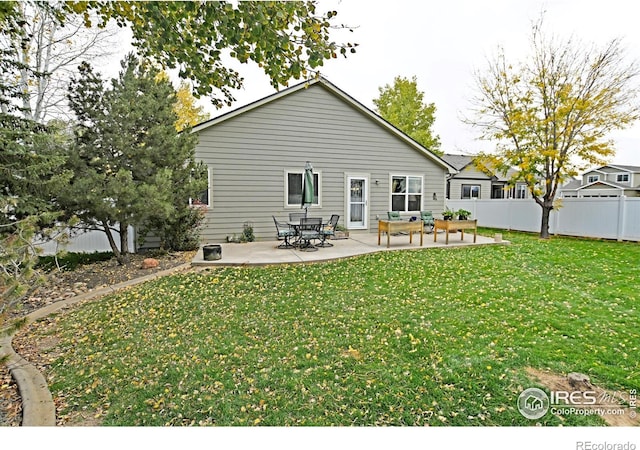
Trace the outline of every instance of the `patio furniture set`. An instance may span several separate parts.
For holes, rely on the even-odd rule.
[[[326,240],[335,235],[336,228],[340,216],[335,214],[331,215],[329,221],[325,223],[321,217],[307,217],[306,213],[289,213],[289,222],[280,222],[274,215],[273,218],[277,232],[278,239],[284,241],[276,248],[285,249],[289,249],[296,248],[301,251],[316,251],[320,248],[325,247],[331,247],[334,245]],[[312,241],[321,241],[315,244]]]

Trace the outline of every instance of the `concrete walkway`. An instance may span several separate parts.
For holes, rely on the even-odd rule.
[[[221,243],[222,258],[214,261],[204,261],[202,250],[198,251],[192,262],[193,266],[235,266],[306,263],[346,258],[358,255],[384,251],[411,250],[438,248],[496,244],[508,244],[507,241],[496,242],[495,238],[478,235],[475,245],[473,241],[473,233],[465,232],[463,241],[460,233],[452,233],[449,237],[449,244],[445,245],[445,234],[440,232],[435,243],[433,234],[425,234],[422,248],[420,244],[420,238],[418,234],[413,235],[413,244],[409,244],[409,235],[391,235],[390,240],[390,247],[386,248],[386,236],[382,236],[379,246],[377,233],[364,232],[358,233],[351,232],[349,239],[332,240],[333,247],[321,248],[312,252],[301,251],[297,249],[283,249],[275,248],[283,241],[264,241],[248,243]]]

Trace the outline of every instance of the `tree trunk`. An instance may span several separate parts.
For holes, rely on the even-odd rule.
[[[128,248],[129,250],[128,233],[128,224],[124,223],[120,223],[119,227],[120,227],[119,231],[120,237],[120,250],[123,255],[125,255],[129,254]]]
[[[550,213],[553,208],[552,204],[550,205],[545,202],[541,203],[542,211],[542,216],[540,234],[540,239],[550,239],[549,228]]]
[[[123,254],[119,250],[112,233],[109,225],[107,221],[103,219],[102,223],[103,229],[106,235],[111,248],[113,253],[116,258],[119,265],[125,265],[126,259]]]

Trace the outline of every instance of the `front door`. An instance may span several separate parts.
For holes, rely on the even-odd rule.
[[[347,218],[346,225],[347,229],[366,229],[367,227],[368,208],[367,189],[367,178],[358,176],[347,176],[347,186],[348,190],[347,195]]]

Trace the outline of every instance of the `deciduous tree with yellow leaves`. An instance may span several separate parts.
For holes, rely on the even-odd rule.
[[[176,124],[177,131],[182,131],[208,119],[210,115],[204,111],[204,107],[196,105],[196,100],[192,93],[189,83],[183,81],[176,92],[176,100],[173,109],[178,118]]]
[[[490,61],[486,72],[476,74],[477,95],[475,99],[474,117],[465,121],[481,130],[481,138],[496,143],[496,152],[479,154],[478,164],[505,173],[510,168],[518,169],[518,177],[526,183],[533,198],[542,209],[540,238],[549,238],[549,218],[558,189],[569,178],[592,165],[603,164],[616,152],[610,134],[613,130],[625,128],[639,118],[638,91],[637,77],[640,73],[636,61],[627,62],[621,41],[616,38],[600,48],[594,45],[589,46],[571,39],[562,41],[555,37],[544,35],[542,19],[532,25],[532,55],[518,64],[509,63],[503,49]]]

